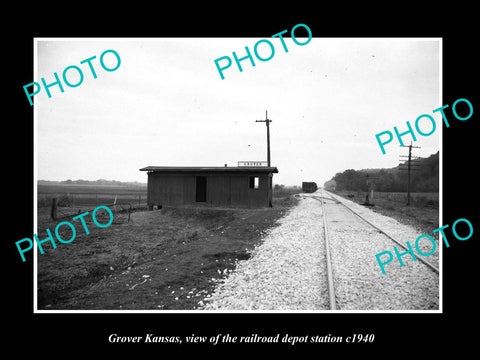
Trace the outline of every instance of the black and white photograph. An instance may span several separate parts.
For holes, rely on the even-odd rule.
[[[171,12],[151,22],[134,8],[129,17],[96,19],[84,30],[65,23],[65,27],[30,26],[7,42],[19,55],[9,60],[6,106],[16,110],[5,133],[5,184],[9,180],[5,249],[11,271],[4,286],[8,309],[17,320],[8,320],[9,344],[19,347],[27,330],[38,335],[31,342],[36,346],[50,338],[63,348],[87,353],[95,348],[99,356],[165,354],[192,351],[199,356],[243,349],[251,356],[259,349],[284,353],[331,350],[380,355],[376,350],[401,348],[405,351],[471,345],[473,335],[463,327],[473,314],[478,233],[475,152],[478,97],[473,89],[473,41],[467,13],[454,30],[446,22],[429,20],[420,11],[356,15],[351,22],[336,12],[289,11],[283,17],[252,15],[243,19],[224,9],[212,17],[199,15],[189,20]]]
[[[41,244],[43,253],[36,252],[37,310],[270,311],[351,311],[440,310],[441,298],[438,235],[431,232],[439,227],[439,155],[441,128],[437,131],[432,111],[441,107],[441,38],[316,38],[306,24],[298,25],[288,40],[277,36],[267,40],[254,38],[138,39],[36,39],[37,78],[42,77],[41,91],[34,98],[36,109],[37,223],[39,240],[48,237],[44,229],[55,230],[56,249],[50,240]],[[109,227],[95,226],[96,216],[102,225],[111,219]],[[55,73],[60,74],[58,83],[53,83]],[[424,233],[430,236],[415,240]]]

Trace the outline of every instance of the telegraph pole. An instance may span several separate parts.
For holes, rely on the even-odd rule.
[[[407,204],[405,205],[409,206],[410,204],[410,184],[412,165],[412,148],[421,148],[417,146],[412,146],[412,142],[409,146],[400,146],[403,147],[407,147],[409,148],[408,161],[408,165],[407,169],[408,171],[407,190]],[[415,159],[417,158],[416,156]]]
[[[271,167],[270,145],[270,140],[269,123],[273,121],[269,119],[268,118],[267,109],[266,111],[266,115],[265,120],[256,120],[256,122],[264,122],[266,123],[267,133],[267,163],[268,167]],[[272,207],[272,176],[270,173],[269,182],[269,207]]]
[[[266,116],[265,120],[256,120],[256,122],[264,122],[266,123],[267,131],[267,159],[268,167],[272,166],[271,165],[270,148],[270,138],[269,127],[269,123],[273,121],[269,119],[268,120],[267,110],[266,112]]]

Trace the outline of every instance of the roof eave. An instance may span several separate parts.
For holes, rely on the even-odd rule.
[[[278,173],[278,169],[275,167],[164,167],[148,166],[143,168],[139,169],[139,171],[155,172],[160,173]]]

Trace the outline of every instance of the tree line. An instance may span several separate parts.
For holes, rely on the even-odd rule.
[[[325,183],[325,187],[331,186],[334,180],[336,190],[340,191],[344,190],[351,191],[366,191],[372,189],[383,192],[403,192],[407,190],[408,175],[408,171],[402,169],[407,169],[407,164],[404,163],[394,168],[388,169],[365,169],[359,170],[349,169],[337,174],[330,180]],[[414,168],[411,172],[410,191],[415,192],[439,192],[439,152],[428,157],[416,160]]]

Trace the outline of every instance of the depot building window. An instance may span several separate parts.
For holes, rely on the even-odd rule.
[[[258,189],[259,187],[259,177],[252,176],[250,177],[249,178],[249,188],[254,189]]]

